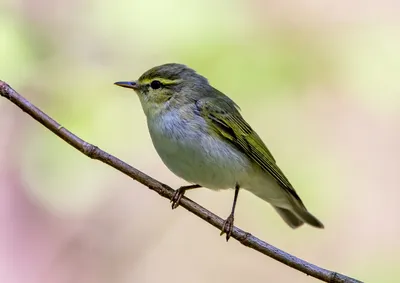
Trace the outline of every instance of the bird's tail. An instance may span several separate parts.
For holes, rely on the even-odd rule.
[[[282,197],[273,199],[270,198],[270,194],[265,190],[258,190],[254,191],[249,191],[262,199],[270,203],[282,218],[290,227],[295,228],[300,226],[305,223],[317,228],[324,228],[324,226],[321,221],[320,221],[308,211],[304,205],[301,200],[297,195],[287,194],[282,195]]]
[[[314,227],[319,228],[324,228],[324,226],[321,221],[320,221],[313,215],[307,210],[303,203],[297,195],[297,198],[293,197],[289,200],[292,204],[292,210],[291,212],[293,213],[303,221],[308,224]]]
[[[304,208],[303,207],[298,213],[296,209],[296,214],[305,222],[310,225],[314,227],[323,229],[324,227],[323,223],[319,220],[313,215]]]
[[[324,226],[321,221],[320,221],[314,216],[309,212],[307,210],[304,206],[299,207],[297,206],[292,210],[287,210],[289,209],[273,206],[278,213],[287,224],[292,228],[296,228],[300,226],[304,223],[306,223],[314,227],[319,228],[324,228]]]
[[[292,212],[289,210],[282,208],[274,206],[273,206],[274,208],[286,223],[293,229],[299,227],[304,224],[304,221],[302,220]]]

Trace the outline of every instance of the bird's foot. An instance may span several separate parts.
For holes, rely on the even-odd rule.
[[[228,241],[231,236],[233,229],[234,225],[234,215],[232,214],[230,214],[228,218],[224,221],[222,229],[220,235],[221,237],[224,234],[226,234],[226,241]]]
[[[175,191],[171,199],[172,206],[172,210],[173,209],[177,208],[182,197],[183,197],[186,190],[190,190],[202,187],[196,183],[195,185],[183,186],[176,190]]]
[[[181,201],[182,196],[184,196],[185,191],[185,187],[181,187],[176,190],[175,191],[171,199],[172,206],[171,204],[172,209],[174,209],[178,207],[179,205],[180,199]]]

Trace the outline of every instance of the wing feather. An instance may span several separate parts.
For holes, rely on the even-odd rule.
[[[283,189],[302,203],[299,197],[291,184],[277,165],[274,158],[262,140],[244,119],[239,112],[236,106],[229,99],[228,101],[222,97],[218,97],[216,98],[212,98],[202,99],[196,102],[197,108],[201,112],[201,116],[211,121],[217,133],[247,155],[250,159],[271,175]]]

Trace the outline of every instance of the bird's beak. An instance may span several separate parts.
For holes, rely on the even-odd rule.
[[[140,87],[139,86],[137,82],[133,81],[121,81],[113,83],[118,86],[120,86],[126,88],[130,88],[136,90]]]

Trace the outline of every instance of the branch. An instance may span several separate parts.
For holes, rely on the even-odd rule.
[[[95,159],[107,164],[132,178],[167,199],[171,199],[174,192],[172,188],[156,180],[126,163],[91,144],[81,139],[63,127],[15,91],[7,84],[0,80],[0,94],[15,104],[25,112],[56,135],[88,157]],[[234,226],[231,236],[242,244],[274,259],[282,263],[306,274],[326,282],[335,283],[362,283],[362,282],[333,271],[327,270],[305,261],[281,250]],[[215,227],[221,230],[223,225],[223,219],[186,197],[182,197],[179,205]]]

